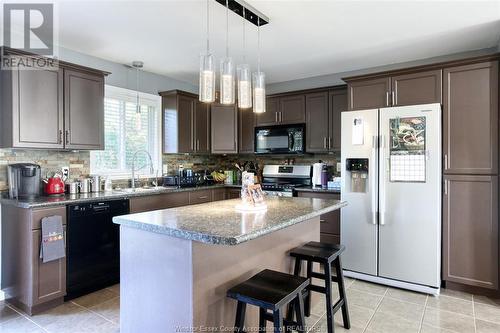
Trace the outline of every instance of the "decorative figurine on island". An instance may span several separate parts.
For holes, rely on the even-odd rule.
[[[236,204],[236,209],[242,211],[259,211],[266,210],[267,206],[265,202],[264,195],[260,184],[254,184],[254,173],[244,171],[242,173],[241,202],[237,206]]]

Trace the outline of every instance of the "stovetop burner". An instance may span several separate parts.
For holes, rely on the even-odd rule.
[[[305,185],[301,184],[281,183],[263,183],[262,186],[263,190],[278,191],[291,191],[296,188],[303,186]]]

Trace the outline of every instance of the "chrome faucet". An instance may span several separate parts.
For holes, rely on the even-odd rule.
[[[154,164],[153,166],[152,158],[149,152],[145,150],[138,150],[133,154],[132,163],[132,178],[131,185],[132,189],[135,189],[135,172],[140,170],[147,166],[147,164],[145,164],[141,167],[136,170],[135,168],[135,164],[137,156],[140,153],[144,153],[148,156],[150,169],[151,174],[154,174]]]

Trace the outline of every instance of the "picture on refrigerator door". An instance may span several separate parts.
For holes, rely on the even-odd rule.
[[[426,152],[425,148],[426,122],[425,117],[410,117],[406,118],[398,118],[390,119],[390,182],[425,182],[426,170]]]

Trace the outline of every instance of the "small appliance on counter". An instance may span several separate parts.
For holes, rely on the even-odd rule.
[[[323,177],[324,179],[323,173],[327,173],[327,171],[326,164],[319,161],[318,163],[314,163],[313,165],[312,178],[312,186],[317,187],[323,187],[323,182],[325,187],[327,184],[327,174],[324,176],[326,177],[324,182],[323,181]]]
[[[48,176],[47,174],[47,178],[42,181],[45,183],[44,187],[44,191],[46,195],[60,195],[65,193],[65,184],[62,178],[62,175],[57,172],[52,175],[54,176]]]
[[[41,167],[36,164],[26,163],[8,164],[8,174],[9,194],[11,198],[33,198],[40,195],[41,183]]]

